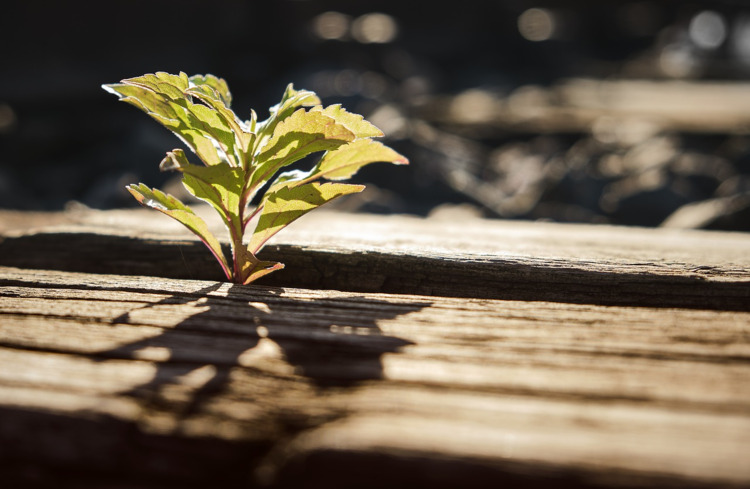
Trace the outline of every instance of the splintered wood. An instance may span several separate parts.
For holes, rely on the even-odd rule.
[[[0,265],[0,472],[12,487],[54,481],[77,487],[164,487],[164,480],[177,487],[508,487],[562,485],[577,487],[744,487],[750,482],[750,306],[740,300],[748,295],[746,236],[690,233],[682,240],[637,229],[645,246],[672,245],[673,253],[661,261],[644,259],[644,248],[631,247],[639,241],[623,231],[608,252],[594,228],[575,226],[577,239],[559,240],[558,265],[560,270],[576,270],[580,279],[615,283],[633,280],[651,294],[676,297],[683,284],[673,278],[699,275],[706,297],[684,307],[625,304],[597,301],[590,289],[590,300],[484,298],[262,286],[239,286],[215,281],[88,273]],[[408,268],[412,256],[439,253],[421,234],[422,248],[407,244],[404,231],[395,243],[373,237],[348,251],[377,249]],[[518,260],[523,240],[543,255],[543,239],[533,240],[534,228],[519,227],[506,252]],[[556,275],[527,262],[527,285]],[[598,258],[590,259],[575,241],[597,243]],[[474,250],[492,266],[491,244],[479,242]],[[448,262],[473,249],[445,249],[442,254]],[[711,295],[733,298],[728,309],[719,307]],[[359,216],[372,228],[385,224]],[[170,246],[164,236],[150,247]],[[707,243],[715,243],[720,256],[713,256]],[[346,216],[331,227],[349,225]]]

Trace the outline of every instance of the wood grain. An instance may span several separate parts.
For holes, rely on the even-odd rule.
[[[611,306],[557,302],[459,298],[233,285],[219,282],[1,267],[0,282],[0,471],[10,483],[55,482],[56,487],[377,487],[549,487],[747,487],[750,476],[750,313],[743,311]]]
[[[630,305],[750,311],[750,235],[739,233],[522,222],[472,219],[457,223],[403,216],[366,216],[322,211],[302,218],[272,240],[261,257],[285,263],[286,269],[269,275],[262,283],[277,286],[455,297],[550,301],[583,304]],[[220,268],[198,240],[166,217],[148,210],[125,211],[90,211],[50,215],[46,226],[38,219],[34,228],[22,228],[17,212],[1,230],[0,265],[34,269],[45,269],[213,280],[222,280]],[[205,216],[220,236],[223,231],[210,212]]]

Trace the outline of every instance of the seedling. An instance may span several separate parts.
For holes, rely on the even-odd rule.
[[[225,80],[211,75],[177,75],[159,72],[124,80],[119,83],[103,85],[104,89],[144,111],[178,136],[201,161],[204,166],[191,164],[182,148],[169,151],[160,164],[161,171],[181,171],[183,185],[195,197],[210,204],[219,214],[228,231],[232,250],[232,264],[226,259],[218,239],[210,232],[206,223],[189,207],[173,196],[141,183],[128,185],[127,189],[142,205],[155,209],[177,220],[200,238],[219,262],[228,280],[240,284],[247,284],[285,266],[281,263],[260,260],[257,255],[270,238],[292,222],[308,212],[339,197],[365,190],[363,185],[328,182],[348,179],[364,166],[377,161],[408,165],[408,160],[392,149],[372,139],[384,134],[361,116],[347,111],[339,105],[323,106],[314,92],[287,87],[279,104],[270,108],[270,117],[258,122],[256,111],[250,110],[250,120],[244,121],[237,117],[231,108],[232,97]],[[279,173],[283,168],[313,153],[323,153],[310,171],[293,170]],[[255,220],[255,225],[247,243],[243,239],[249,224]],[[266,190],[253,208],[249,204],[262,188]]]

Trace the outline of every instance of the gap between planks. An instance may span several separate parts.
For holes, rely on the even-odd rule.
[[[264,259],[285,262],[286,268],[263,279],[265,285],[386,293],[630,306],[666,307],[750,311],[750,234],[543,223],[511,222],[476,219],[455,223],[401,216],[366,216],[323,211],[306,216],[278,235],[261,254]],[[47,215],[48,225],[38,216],[35,229],[21,229],[16,212],[1,231],[0,265],[34,269],[56,269],[82,272],[221,280],[220,268],[200,242],[163,215],[145,210],[124,211],[91,211]],[[222,231],[209,212],[206,217],[220,236]]]

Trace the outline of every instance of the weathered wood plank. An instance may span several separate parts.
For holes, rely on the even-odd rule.
[[[514,131],[535,133],[554,132],[588,132],[600,121],[615,127],[632,125],[637,129],[655,132],[661,129],[691,132],[714,133],[733,133],[746,130],[750,125],[750,87],[747,83],[623,80],[572,79],[548,88],[533,86],[521,87],[506,97],[499,97],[489,91],[471,90],[456,96],[439,96],[426,99],[417,110],[420,119],[461,127],[469,127],[482,132]]]
[[[740,487],[750,484],[746,453],[750,452],[750,316],[749,312],[633,307],[343,292],[233,285],[217,282],[0,268],[0,470],[12,481],[75,481],[86,487],[159,487],[165,481],[180,487],[255,485],[278,487],[460,487],[568,485],[582,487]]]
[[[500,221],[476,219],[455,223],[401,216],[365,216],[321,211],[300,220],[278,235],[264,251],[262,257],[286,263],[286,269],[268,276],[263,283],[269,285],[371,292],[600,304],[750,310],[750,234],[737,233]],[[67,221],[64,225],[19,229],[19,225],[1,227],[0,265],[27,268],[217,280],[222,278],[220,269],[199,241],[163,215],[145,210],[88,212],[49,216]],[[211,221],[218,232],[222,231],[218,222]]]

